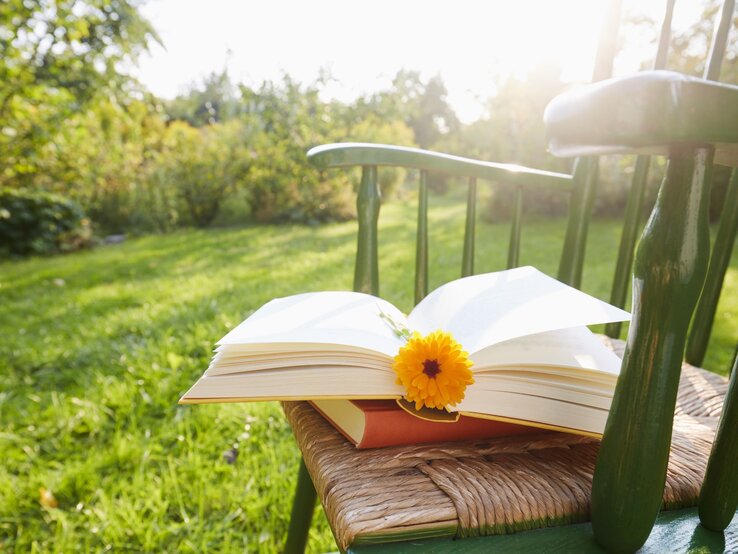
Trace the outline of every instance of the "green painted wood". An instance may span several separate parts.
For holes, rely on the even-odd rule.
[[[708,56],[708,62],[704,74],[704,78],[708,80],[717,81],[719,78],[729,35],[733,22],[733,16],[735,9],[735,0],[723,0],[721,15],[716,24],[713,34],[713,39],[710,52]]]
[[[699,507],[698,511],[701,523],[709,529],[716,531],[723,531],[729,524],[738,506],[738,473],[735,466],[738,459],[738,358],[736,358],[731,372],[730,384],[724,402],[723,409],[713,445],[699,499]]]
[[[628,196],[624,219],[610,300],[610,304],[623,308],[625,303],[630,281],[631,271],[639,227],[645,189],[649,171],[650,157],[641,155],[637,157],[630,189]],[[663,69],[666,64],[668,53],[675,0],[668,0],[662,24],[657,51],[653,65],[653,69]],[[619,337],[623,322],[614,322],[606,325],[605,332],[608,336],[615,338]]]
[[[569,212],[566,234],[558,271],[558,279],[576,288],[580,287],[581,283],[589,220],[595,196],[598,176],[598,159],[590,157],[576,159],[572,177],[574,186]],[[612,68],[617,44],[622,0],[609,0],[607,13],[603,21],[603,26],[595,58],[592,81],[597,82],[612,76]]]
[[[355,542],[348,548],[350,552],[353,548],[364,547],[371,545],[391,545],[404,544],[408,541],[424,541],[438,539],[455,539],[459,527],[455,524],[446,524],[441,526],[433,526],[425,528],[407,530],[403,531],[386,532],[362,535],[356,538]]]
[[[477,195],[477,184],[476,179],[472,177],[469,180],[468,186],[467,205],[463,251],[461,276],[466,277],[474,274],[475,242],[476,209]]]
[[[449,539],[417,540],[381,545],[353,546],[347,551],[352,554],[381,554],[385,553],[404,554],[455,554],[463,552],[469,554],[485,554],[489,552],[500,552],[508,554],[527,554],[533,552],[600,554],[607,552],[593,541],[591,525],[587,523],[528,531],[510,535],[501,535],[453,540]],[[717,533],[700,526],[696,508],[663,512],[659,516],[651,534],[639,554],[686,553],[696,554],[734,552],[738,551],[738,517],[734,519],[724,533]]]
[[[643,71],[631,76],[607,80],[559,95],[549,103],[544,114],[550,151],[557,156],[576,156],[621,153],[666,154],[674,147],[698,144],[711,144],[716,146],[715,163],[738,166],[738,126],[725,123],[738,120],[738,86],[704,80],[668,71]]]
[[[354,290],[379,296],[378,243],[378,231],[377,224],[381,201],[376,166],[362,166],[362,177],[357,196],[358,239],[354,281]]]
[[[738,215],[736,211],[738,204],[738,171],[734,170],[731,177],[719,228],[714,247],[703,292],[696,310],[686,349],[686,360],[694,365],[701,365],[705,355],[724,278],[738,227]],[[735,9],[735,0],[724,0],[720,18],[716,23],[708,63],[705,69],[704,78],[710,80],[719,79],[722,64]]]
[[[508,251],[507,266],[508,270],[519,266],[520,243],[522,222],[523,198],[523,191],[521,187],[517,187],[515,194],[515,199]]]
[[[707,213],[713,150],[708,148],[676,152],[670,158],[656,204],[639,244],[634,265],[633,296],[633,313],[620,376],[617,383],[594,474],[592,496],[592,522],[597,542],[609,550],[617,552],[633,552],[645,542],[658,514],[664,488],[676,397],[687,329],[706,274],[709,248]]]
[[[298,476],[286,543],[285,542],[284,554],[300,554],[304,552],[313,515],[316,499],[316,492],[310,476],[308,472],[303,459],[301,458],[298,472]]]
[[[675,0],[667,0],[664,17],[662,23],[657,51],[652,69],[656,70],[665,68],[667,62],[669,46],[671,35],[671,23],[672,23]]]
[[[307,152],[308,159],[317,167],[322,168],[361,166],[367,165],[380,166],[398,166],[464,177],[471,177],[533,188],[542,187],[557,190],[571,190],[572,176],[564,174],[537,170],[511,164],[501,164],[474,160],[467,158],[418,149],[380,144],[356,143],[337,143],[318,146]]]
[[[643,202],[650,161],[650,156],[637,156],[631,187],[628,196],[615,271],[610,299],[610,304],[623,308],[625,303],[630,281],[632,265],[640,222],[640,215],[643,209]],[[614,322],[606,325],[605,332],[610,337],[617,338],[620,334],[622,322]]]
[[[573,175],[575,186],[570,205],[566,234],[558,271],[557,279],[576,288],[580,287],[584,262],[589,221],[595,196],[598,176],[598,159],[593,156],[576,159]]]
[[[622,6],[621,0],[610,0],[607,6],[607,13],[603,21],[603,25],[598,43],[592,77],[592,81],[595,82],[611,77],[614,59],[617,48],[618,40],[618,34],[621,17],[620,17]]]
[[[701,366],[706,352],[724,279],[738,231],[738,169],[734,169],[731,175],[709,264],[707,275],[700,299],[694,314],[692,326],[688,340],[685,359],[692,365]]]
[[[415,289],[415,304],[419,303],[428,293],[428,223],[427,223],[428,199],[427,172],[421,170],[419,182],[418,205],[418,212],[416,246]]]

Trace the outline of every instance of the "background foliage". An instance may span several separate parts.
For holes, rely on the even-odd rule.
[[[97,234],[167,232],[181,226],[207,226],[248,221],[317,223],[354,217],[353,192],[358,175],[317,171],[308,165],[304,153],[312,146],[335,141],[381,142],[441,150],[467,156],[565,172],[570,170],[570,161],[551,158],[546,151],[541,113],[550,99],[566,88],[557,68],[549,66],[499,81],[481,119],[462,125],[447,101],[445,85],[439,76],[424,79],[418,71],[400,70],[389,88],[347,103],[325,100],[321,94],[330,79],[322,74],[314,83],[300,84],[288,77],[252,88],[231,81],[226,71],[214,73],[173,100],[163,101],[152,96],[124,71],[158,36],[139,12],[137,0],[10,0],[0,5],[0,185],[12,188],[53,191],[77,202],[89,217]],[[708,3],[706,17],[673,39],[670,67],[696,75],[702,71],[717,3]],[[621,157],[603,159],[595,214],[617,216],[624,207],[633,161]],[[525,200],[526,212],[553,217],[566,212],[566,200],[560,195],[542,193]],[[389,168],[379,173],[383,195],[389,198],[416,175]],[[511,194],[503,189],[496,190],[483,215],[493,221],[509,217]],[[738,45],[729,46],[723,72],[724,81],[738,82]],[[718,217],[728,173],[717,170],[712,215]],[[625,24],[650,34],[655,42],[658,25],[653,21],[630,19]],[[438,193],[449,189],[444,177],[435,175],[429,183]],[[651,196],[664,169],[654,162],[651,173]]]
[[[79,205],[72,201],[47,192],[0,188],[0,254],[39,254],[78,248],[90,239],[89,222],[85,217]]]

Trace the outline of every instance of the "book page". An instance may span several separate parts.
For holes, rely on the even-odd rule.
[[[630,320],[630,314],[568,286],[528,266],[500,272],[478,275],[456,280],[439,287],[419,303],[407,318],[410,328],[424,334],[440,329],[451,332],[470,354],[497,343],[514,338],[553,330],[594,324]]]
[[[303,367],[210,376],[206,375],[200,378],[181,399],[181,403],[197,403],[210,400],[224,399],[244,401],[249,400],[303,400],[321,398],[398,398],[404,393],[402,386],[397,384],[394,374],[388,371],[362,367],[338,366],[307,366]]]
[[[382,311],[401,324],[406,324],[406,317],[389,302],[367,294],[343,291],[330,291],[301,294],[273,300],[263,306],[219,341],[217,345],[261,345],[261,351],[266,343],[302,343],[346,346],[375,351],[393,357],[403,343],[381,317]]]
[[[231,361],[214,360],[206,372],[208,376],[261,371],[279,369],[293,369],[308,366],[328,366],[355,367],[375,369],[391,372],[391,362],[388,358],[384,363],[377,361],[376,357],[372,358],[355,358],[346,354],[334,355],[312,355],[308,353],[297,353],[293,356],[286,357],[282,355],[274,356],[267,359],[254,359],[250,357],[245,357]]]
[[[485,391],[481,390],[469,394],[457,407],[459,412],[465,415],[481,417],[487,416],[500,417],[522,423],[529,422],[558,427],[562,429],[579,430],[589,433],[602,434],[607,420],[608,410],[589,406],[542,397],[536,397],[506,392]]]
[[[470,357],[474,364],[472,371],[477,372],[496,367],[508,368],[542,366],[584,369],[599,372],[615,377],[620,373],[621,359],[610,350],[585,327],[572,327],[523,336],[496,344],[476,352]]]

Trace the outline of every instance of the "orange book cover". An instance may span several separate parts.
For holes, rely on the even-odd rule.
[[[322,415],[340,432],[360,449],[452,441],[470,440],[542,432],[539,428],[492,420],[465,416],[460,416],[457,422],[442,422],[425,420],[412,415],[400,408],[394,400],[315,400],[310,403]]]

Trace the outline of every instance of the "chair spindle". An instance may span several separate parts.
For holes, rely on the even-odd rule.
[[[427,171],[421,169],[419,179],[418,210],[416,252],[415,283],[415,304],[419,303],[427,294],[428,290],[428,229],[427,218],[428,204]]]
[[[470,276],[474,274],[475,242],[476,209],[477,191],[477,183],[476,178],[470,177],[468,184],[468,188],[467,205],[463,251],[461,277]]]
[[[600,36],[594,65],[592,81],[594,82],[606,79],[612,76],[612,71],[617,45],[621,11],[622,7],[622,0],[610,0]]]
[[[300,554],[304,553],[307,542],[315,506],[317,494],[311,478],[309,474],[303,458],[301,456],[297,480],[297,486],[294,497],[288,533],[283,552],[286,554]]]
[[[618,255],[610,300],[611,304],[621,308],[624,306],[631,278],[631,271],[640,221],[640,217],[643,207],[644,193],[647,180],[650,162],[650,156],[644,155],[638,155],[636,161],[630,190],[628,195]],[[613,322],[606,325],[605,331],[608,336],[614,338],[619,337],[623,322]]]
[[[735,9],[735,0],[724,0],[722,7],[720,18],[716,24],[707,64],[704,72],[703,79],[717,81],[720,77],[721,68],[727,45],[728,38],[733,22],[733,16]]]
[[[711,452],[699,498],[698,512],[702,525],[714,531],[722,532],[728,525],[732,519],[738,506],[738,474],[735,470],[735,462],[738,456],[738,356],[734,361],[728,390],[724,402],[723,409]]]
[[[707,348],[720,292],[736,233],[736,193],[736,169],[732,174],[726,199],[722,213],[718,236],[715,241],[702,296],[696,309],[685,355],[688,362],[694,365],[701,365]],[[721,68],[735,9],[735,0],[725,0],[722,5],[721,16],[715,27],[708,61],[703,77],[708,80],[719,80]]]
[[[559,280],[576,288],[580,288],[586,244],[589,219],[596,191],[598,172],[598,157],[589,157],[576,159],[574,171],[574,192],[571,199],[570,212],[558,275]],[[612,68],[616,50],[622,4],[622,0],[610,0],[595,58],[592,81],[596,82],[609,78],[612,74]]]
[[[519,266],[520,241],[521,235],[523,200],[523,188],[517,185],[515,193],[515,200],[508,252],[507,265],[508,270]]]
[[[628,196],[620,244],[611,293],[610,304],[623,308],[625,303],[631,277],[631,271],[643,204],[645,188],[649,172],[650,156],[638,155],[636,161],[631,186]],[[666,67],[671,31],[671,25],[675,0],[668,0],[660,34],[658,47],[653,66],[654,70],[662,69]],[[608,336],[614,338],[619,337],[622,326],[622,322],[614,322],[606,325],[605,331]]]
[[[573,176],[574,188],[570,208],[570,213],[557,279],[575,288],[580,288],[584,260],[589,220],[595,195],[598,176],[598,157],[587,156],[579,158],[575,161]]]
[[[359,227],[354,283],[354,290],[379,296],[378,247],[378,217],[381,203],[376,166],[363,166],[361,182],[357,196],[357,215]]]
[[[704,287],[693,318],[693,323],[687,344],[685,358],[692,365],[701,366],[708,345],[722,286],[738,231],[738,169],[733,169],[729,183],[713,248]]]

